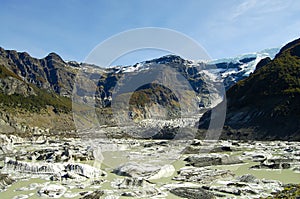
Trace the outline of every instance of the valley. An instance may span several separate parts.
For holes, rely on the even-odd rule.
[[[53,52],[41,59],[32,58],[29,54],[0,48],[0,170],[0,196],[4,198],[22,199],[29,198],[80,198],[84,199],[103,198],[107,199],[128,198],[187,198],[191,199],[206,198],[267,198],[282,194],[297,195],[300,176],[299,115],[299,53],[300,39],[288,44],[280,50],[271,49],[234,58],[209,61],[186,60],[176,55],[170,55],[129,66],[117,66],[105,68],[85,63],[67,62]]]

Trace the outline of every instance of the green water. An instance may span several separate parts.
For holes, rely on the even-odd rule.
[[[7,199],[13,198],[14,196],[23,195],[28,195],[31,193],[35,194],[29,198],[36,199],[41,198],[37,195],[37,191],[39,190],[18,191],[15,191],[18,189],[23,187],[27,187],[31,184],[33,183],[37,183],[39,184],[47,182],[48,181],[44,180],[37,178],[32,178],[28,180],[21,180],[9,186],[6,191],[0,193],[0,198]]]
[[[240,176],[246,174],[251,174],[260,179],[277,180],[285,184],[289,183],[293,183],[297,184],[300,183],[300,173],[296,173],[290,169],[272,169],[274,170],[268,169],[249,169],[250,167],[259,164],[257,163],[248,161],[244,164],[232,165],[226,165],[214,166],[210,168],[231,170],[236,176]]]

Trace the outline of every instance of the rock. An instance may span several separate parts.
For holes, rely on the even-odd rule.
[[[299,199],[300,197],[299,195],[300,191],[300,184],[296,185],[298,184],[286,184],[288,185],[284,185],[284,189],[272,194],[272,198],[292,198]]]
[[[140,164],[133,162],[128,162],[114,169],[113,172],[114,173],[121,176],[136,177],[147,177],[152,176],[152,175],[160,170],[160,168],[156,166],[145,164]]]
[[[173,178],[173,180],[179,181],[190,182],[195,182],[203,184],[208,183],[210,183],[220,178],[222,178],[233,177],[234,175],[231,171],[227,170],[225,170],[211,169],[203,167],[199,168],[191,167],[184,167],[186,168],[182,168],[178,171],[178,175]]]
[[[243,163],[243,161],[238,158],[240,157],[224,155],[218,155],[207,154],[203,155],[191,155],[184,160],[190,163],[188,164],[197,167],[202,167],[216,165],[223,165],[236,164]]]
[[[30,197],[27,195],[22,194],[14,197],[12,198],[14,199],[26,199]]]
[[[229,146],[219,146],[221,147],[216,147],[211,150],[211,152],[217,153],[220,152],[231,152],[232,150],[233,149]]]
[[[196,145],[190,145],[192,146],[187,146],[184,151],[184,154],[197,154],[201,152],[201,150],[203,150],[201,147],[200,145],[200,147]]]
[[[153,139],[159,139],[170,140],[174,139],[177,134],[179,130],[179,127],[165,126],[159,131],[159,132],[151,137]]]
[[[221,164],[223,165],[238,164],[243,163],[243,161],[237,156],[223,156],[221,159]]]
[[[31,95],[36,95],[36,94],[33,88],[28,85],[24,84],[24,82],[23,81],[13,77],[8,77],[6,78],[0,78],[0,91],[5,94],[7,95],[11,95],[15,94],[22,95],[25,97],[27,97]]]
[[[231,198],[230,196],[233,195],[232,198],[246,196],[244,197],[251,198],[260,198],[264,197],[269,196],[271,191],[277,190],[281,190],[281,184],[279,181],[269,180],[260,180],[250,174],[247,174],[240,176],[235,179],[230,180],[230,182],[226,181],[218,182],[214,184],[216,185],[209,185],[205,186],[205,188],[211,191],[215,194],[216,193],[220,193],[229,194],[231,195],[226,197]]]
[[[197,167],[202,167],[214,165],[220,165],[221,163],[221,157],[216,156],[207,154],[208,155],[193,155],[188,157],[183,161],[187,161],[189,164],[190,165]]]
[[[209,192],[202,188],[198,187],[199,188],[183,187],[179,187],[171,190],[169,191],[173,194],[180,197],[192,199],[212,199],[216,198],[213,194]]]
[[[281,166],[282,169],[287,169],[291,168],[291,167],[290,163],[282,163]]]
[[[127,177],[122,180],[115,180],[118,182],[112,183],[112,187],[119,189],[126,189],[126,191],[122,192],[121,195],[122,196],[133,197],[138,197],[147,198],[159,195],[161,195],[161,191],[159,189],[155,188],[155,184],[152,184],[148,181],[142,178],[133,178]],[[127,190],[129,190],[131,191],[127,191]]]
[[[57,185],[52,184],[48,185],[44,187],[38,191],[39,196],[43,197],[58,198],[62,197],[65,192],[66,192],[66,188],[64,186],[60,185]]]
[[[291,166],[290,162],[294,161],[292,159],[288,159],[272,158],[273,159],[268,159],[260,163],[260,165],[256,165],[251,167],[251,168],[256,169],[287,169],[291,168]]]
[[[202,146],[203,145],[203,141],[202,140],[194,139],[192,143],[190,144],[193,146]]]
[[[12,184],[16,181],[14,180],[11,178],[10,178],[8,174],[0,174],[0,190],[4,190],[7,186]]]
[[[132,192],[124,192],[120,195],[122,196],[129,197],[136,197],[136,195]]]
[[[209,189],[216,191],[229,194],[240,196],[242,193],[242,191],[238,189],[229,187],[212,187]]]
[[[239,176],[237,179],[238,181],[248,183],[255,183],[257,180],[257,178],[251,174],[244,174],[246,175]]]
[[[10,172],[15,172],[15,171],[23,173],[39,174],[48,175],[53,175],[57,176],[52,178],[55,180],[58,176],[62,177],[68,171],[69,175],[75,178],[74,174],[78,176],[82,176],[88,178],[97,178],[102,176],[106,176],[105,172],[86,164],[76,163],[37,163],[18,161],[14,160],[10,158],[5,158],[5,163],[4,170]]]
[[[117,187],[120,189],[129,189],[133,187],[143,187],[145,186],[145,182],[143,178],[130,178],[126,177],[120,184],[117,184]]]
[[[271,62],[271,58],[270,57],[266,57],[266,58],[261,59],[256,66],[255,71],[256,71],[266,65]]]
[[[168,142],[166,141],[161,141],[159,142],[153,142],[145,143],[144,146],[145,148],[157,146],[165,146],[165,147],[169,146]]]
[[[64,164],[65,168],[65,171],[69,171],[76,174],[83,176],[87,178],[97,178],[101,176],[106,176],[106,174],[103,170],[102,172],[101,170],[86,164],[76,163],[67,163],[69,164]]]
[[[148,180],[153,180],[157,179],[164,178],[172,176],[175,171],[175,169],[173,165],[163,165],[165,166],[161,167],[159,171],[153,175],[148,178]]]
[[[300,173],[300,167],[297,167],[293,168],[293,171],[297,173]]]
[[[128,196],[131,195],[131,197],[147,198],[151,198],[156,196],[161,195],[161,194],[160,190],[154,187],[150,186],[146,187],[144,187],[140,189],[136,189],[129,192],[125,192],[120,195],[122,195],[127,194]]]
[[[81,199],[100,199],[102,195],[103,196],[104,195],[104,191],[100,190],[97,190],[93,192],[85,195],[86,196],[81,197]]]

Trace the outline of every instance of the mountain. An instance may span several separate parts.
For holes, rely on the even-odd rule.
[[[240,81],[229,89],[226,94],[227,96],[227,112],[224,130],[222,137],[224,138],[239,139],[274,140],[278,139],[283,140],[300,140],[300,108],[299,104],[300,100],[300,38],[289,43],[282,48],[273,60],[266,59],[261,61],[257,66],[255,72],[245,79]],[[204,127],[205,121],[209,115],[208,111],[200,122],[200,128]]]
[[[0,48],[0,65],[8,70],[12,72],[21,80],[28,84],[32,84],[39,88],[54,92],[62,96],[70,97],[72,94],[73,85],[76,74],[77,68],[63,61],[61,57],[55,53],[51,53],[42,59],[38,59],[31,57],[28,53],[24,52],[17,52],[13,50],[5,50],[2,48]]]
[[[208,76],[216,82],[218,78],[222,80],[226,89],[227,89],[237,82],[249,76],[255,69],[257,64],[262,60],[268,58],[273,59],[278,52],[280,48],[270,48],[259,52],[253,53],[249,53],[241,55],[236,57],[211,60],[207,61],[199,60],[198,61],[186,60],[183,59],[178,56],[170,55],[155,59],[139,63],[135,65],[131,66],[119,67],[119,70],[123,72],[131,72],[136,71],[147,70],[151,65],[156,64],[161,64],[178,63],[178,64],[192,67],[196,67],[202,71],[206,72]]]
[[[269,57],[273,58],[278,49],[270,49],[257,53],[247,54],[234,58],[209,61],[196,61],[186,60],[174,55],[168,55],[160,58],[142,62],[131,66],[117,66],[109,68],[103,68],[90,64],[64,61],[59,55],[52,53],[41,59],[32,58],[28,53],[0,48],[0,116],[3,132],[23,131],[37,132],[39,128],[54,132],[75,129],[71,111],[77,111],[84,115],[85,121],[93,111],[89,105],[96,106],[96,113],[101,124],[111,125],[115,122],[113,116],[112,100],[116,87],[133,83],[128,81],[139,77],[143,80],[163,74],[168,77],[169,85],[165,86],[150,81],[146,84],[132,90],[126,90],[122,93],[117,93],[124,98],[131,96],[128,107],[122,105],[118,111],[127,115],[130,110],[130,118],[134,120],[140,120],[164,115],[168,118],[178,117],[183,110],[189,111],[202,110],[213,107],[222,100],[222,95],[215,87],[224,83],[227,89],[240,80],[245,78],[255,70],[254,65],[264,58]],[[181,95],[179,100],[174,94],[175,89]],[[183,104],[194,104],[187,107],[182,107]],[[75,102],[72,107],[72,97]]]

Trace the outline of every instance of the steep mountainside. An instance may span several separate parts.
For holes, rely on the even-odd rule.
[[[37,59],[32,57],[25,52],[20,53],[13,50],[5,50],[2,48],[0,48],[0,65],[10,71],[17,75],[19,79],[23,80],[24,82],[33,84],[40,88],[50,90],[55,92],[63,96],[70,97],[72,93],[73,85],[76,74],[77,69],[69,64],[63,61],[61,57],[54,53],[50,53],[49,55],[42,59]]]
[[[58,131],[62,131],[74,129],[73,119],[70,113],[72,109],[72,103],[69,97],[70,89],[65,87],[70,86],[71,79],[75,77],[75,72],[71,73],[71,68],[68,67],[70,71],[65,69],[65,64],[59,56],[53,53],[49,54],[45,59],[36,59],[31,57],[26,53],[19,53],[15,51],[10,51],[0,48],[0,131],[3,133],[19,133],[27,136],[32,134],[51,133]],[[67,85],[65,86],[58,86],[60,85]]]
[[[239,82],[228,90],[227,94],[228,108],[223,136],[237,139],[251,139],[270,140],[274,139],[295,140],[300,140],[300,38],[283,47],[273,61],[263,61],[266,63],[261,63],[255,73],[251,75],[247,78]]]

